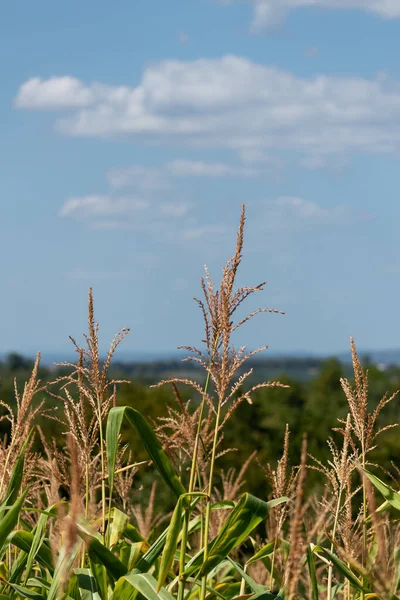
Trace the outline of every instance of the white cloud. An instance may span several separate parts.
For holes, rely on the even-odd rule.
[[[336,10],[356,9],[377,15],[382,18],[387,19],[391,19],[400,18],[400,5],[399,0],[251,0],[253,7],[253,18],[251,26],[255,32],[271,27],[275,26],[280,23],[291,10],[302,8],[310,8],[314,7],[318,8]],[[238,0],[224,1],[220,3],[227,5],[232,4],[236,1],[242,2],[245,0]]]
[[[182,217],[186,215],[189,211],[189,205],[184,202],[178,202],[174,203],[168,202],[170,203],[165,203],[161,204],[160,209],[160,213],[168,217]]]
[[[116,189],[121,189],[129,187],[134,187],[138,190],[150,192],[155,191],[163,191],[169,189],[169,183],[163,168],[155,167],[150,167],[138,165],[134,165],[134,166],[122,168],[114,168],[109,171],[107,175],[107,178],[111,186]]]
[[[251,167],[244,167],[240,165],[231,165],[223,163],[188,160],[186,159],[177,159],[163,164],[156,167],[150,167],[138,165],[126,167],[113,168],[108,172],[107,177],[109,184],[115,189],[134,188],[142,192],[158,192],[167,190],[171,188],[173,180],[177,178],[188,178],[199,177],[220,178],[241,177],[246,178],[257,177],[261,174],[261,170]]]
[[[20,88],[17,96],[15,100],[15,104],[18,108],[41,109],[51,109],[78,108],[88,106],[94,102],[94,95],[92,90],[77,79],[69,76],[63,77],[53,77],[44,81],[38,77],[32,78],[25,82]]]
[[[145,233],[173,241],[191,241],[199,239],[205,236],[225,233],[227,227],[220,225],[206,225],[198,224],[197,218],[190,213],[191,207],[187,202],[172,202],[159,199],[145,200],[139,200],[134,198],[109,194],[110,195],[91,195],[68,198],[59,212],[59,216],[63,218],[70,218],[85,223],[92,229],[105,231],[120,230],[128,230]],[[83,269],[76,269],[69,274],[69,278],[80,279],[106,279],[109,274],[87,272]]]
[[[300,228],[307,226],[340,225],[344,225],[352,223],[356,221],[364,221],[369,219],[371,215],[358,213],[348,205],[338,205],[331,207],[324,207],[312,201],[300,197],[292,196],[284,196],[271,201],[266,202],[264,224],[268,229],[273,230]]]
[[[190,212],[190,205],[185,202],[172,202],[159,199],[142,199],[131,196],[123,196],[111,194],[91,195],[72,197],[66,200],[59,212],[59,216],[63,218],[69,218],[87,223],[91,228],[101,230],[108,230],[125,229],[155,233],[172,231],[177,225],[177,219],[182,220]]]
[[[254,169],[237,166],[234,166],[221,163],[209,163],[201,161],[183,160],[176,160],[170,162],[165,165],[167,171],[172,175],[178,177],[210,177],[214,178],[223,177],[254,177],[260,174],[258,171]]]
[[[138,87],[114,87],[73,81],[86,106],[79,108],[70,97],[71,114],[56,121],[56,128],[68,136],[109,137],[129,136],[139,142],[234,150],[240,154],[277,154],[289,151],[305,156],[326,156],[357,152],[400,152],[400,84],[380,77],[369,79],[358,77],[338,77],[322,75],[310,78],[298,77],[287,71],[254,63],[238,56],[227,56],[217,59],[202,59],[189,62],[167,60],[146,69]],[[45,107],[57,109],[67,105],[54,90],[64,78],[52,78],[31,89],[29,94],[23,91],[27,83],[21,87],[16,102],[17,106],[27,108]],[[185,171],[206,172],[206,168],[192,166]]]
[[[109,217],[115,215],[123,215],[141,212],[149,208],[149,201],[127,197],[114,197],[106,195],[88,195],[80,197],[72,197],[67,200],[62,207],[59,213],[61,217],[90,218],[94,218]]]

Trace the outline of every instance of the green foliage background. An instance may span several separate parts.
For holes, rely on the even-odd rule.
[[[290,388],[259,389],[253,396],[253,405],[243,402],[224,428],[223,448],[235,448],[219,459],[219,467],[225,471],[231,468],[239,469],[255,449],[258,457],[250,464],[246,477],[248,488],[258,497],[268,497],[270,493],[262,467],[270,461],[273,465],[281,454],[285,425],[288,424],[291,433],[289,458],[292,465],[298,465],[303,432],[308,434],[308,452],[326,464],[330,457],[327,439],[336,433],[331,431],[336,425],[338,418],[344,418],[347,413],[347,403],[340,384],[340,378],[351,374],[351,367],[334,358],[323,361],[301,359],[259,360],[254,363],[253,382],[276,378]],[[128,379],[130,383],[119,385],[118,404],[135,408],[142,412],[150,422],[166,415],[167,405],[174,406],[175,400],[171,387],[151,388],[152,384],[167,376],[188,376],[202,380],[203,374],[185,363],[173,361],[141,364],[137,363],[115,363],[112,377]],[[10,354],[0,364],[0,397],[6,402],[14,404],[14,377],[20,385],[29,376],[33,361],[17,354]],[[372,410],[386,391],[390,394],[400,388],[400,366],[393,365],[383,370],[370,363],[369,368],[370,392],[370,405]],[[396,459],[399,432],[395,427],[382,434],[377,448],[371,453],[370,460],[389,470]],[[143,470],[138,473],[135,484],[137,488],[145,488],[138,495],[142,501],[149,495],[155,471]],[[61,428],[52,420],[41,418],[39,424],[48,438],[55,437],[61,447],[65,442]],[[386,406],[380,426],[400,421],[400,407],[396,401]],[[128,430],[123,429],[123,439],[129,439],[135,461],[146,460],[147,456],[139,440],[132,437]],[[316,471],[309,471],[307,477],[307,488],[320,488],[323,484],[323,477]],[[59,373],[58,369],[41,366],[40,376],[44,384],[55,379]],[[36,400],[46,397],[48,406],[61,415],[62,409],[44,390]],[[157,503],[169,503],[168,492],[160,485]],[[194,404],[200,400],[183,386],[180,391],[184,400],[191,398]],[[0,424],[0,437],[8,431],[8,422],[3,420]],[[36,449],[41,451],[40,442],[37,438]]]

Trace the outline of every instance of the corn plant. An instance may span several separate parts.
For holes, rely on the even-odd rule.
[[[232,335],[258,313],[279,313],[267,306],[235,321],[236,311],[250,295],[263,291],[265,284],[235,289],[235,281],[242,257],[245,213],[242,209],[235,252],[224,268],[218,289],[207,270],[202,282],[203,298],[197,301],[205,321],[203,347],[185,346],[190,359],[204,368],[204,382],[172,378],[156,384],[172,386],[179,409],[169,410],[164,418],[152,424],[139,409],[118,405],[118,382],[107,376],[114,352],[129,331],[125,329],[117,334],[104,361],[100,360],[98,331],[90,289],[88,331],[83,348],[72,338],[77,354],[76,364],[65,363],[66,374],[44,389],[38,380],[39,355],[21,396],[16,387],[16,410],[2,402],[11,435],[0,444],[0,599],[126,600],[130,599],[165,600],[264,600],[301,598],[388,599],[400,598],[400,493],[375,474],[376,468],[368,458],[383,430],[378,425],[379,413],[395,396],[384,396],[374,412],[368,410],[368,374],[360,363],[353,340],[351,344],[355,381],[341,380],[349,408],[348,417],[335,425],[329,444],[331,459],[326,465],[308,453],[304,436],[299,464],[291,468],[288,463],[290,432],[286,426],[282,455],[275,464],[261,465],[272,493],[261,499],[242,489],[247,462],[235,480],[233,472],[217,478],[219,457],[229,449],[224,447],[224,426],[242,402],[248,402],[251,411],[252,396],[260,387],[284,387],[280,382],[270,381],[245,387],[252,370],[242,371],[244,363],[264,348],[249,352],[232,346]],[[173,511],[154,517],[155,482],[148,506],[132,505],[129,495],[135,475],[141,469],[154,473],[174,502]],[[45,437],[34,421],[45,414],[66,436],[63,448]],[[321,496],[309,495],[306,486],[309,469],[321,471],[327,480]],[[63,407],[62,416],[52,413],[38,395],[45,394]],[[135,460],[133,440],[139,440],[147,459]],[[195,396],[190,403],[182,401],[180,387],[189,386]],[[42,453],[33,452],[35,438],[41,442]],[[68,489],[68,497],[60,500],[60,488]]]

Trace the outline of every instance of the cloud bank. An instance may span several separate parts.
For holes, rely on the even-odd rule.
[[[373,14],[385,19],[393,19],[400,18],[400,4],[398,0],[251,0],[253,7],[253,16],[251,27],[254,32],[258,32],[280,24],[285,18],[289,12],[295,9],[306,8],[315,8],[335,10],[359,10]],[[243,0],[222,0],[221,3],[227,6],[237,2],[243,2]]]
[[[64,135],[99,138],[128,137],[139,143],[177,144],[183,147],[228,149],[247,156],[287,152],[297,153],[304,162],[315,162],[317,158],[358,153],[398,153],[400,149],[400,83],[387,78],[339,77],[324,75],[304,78],[275,67],[261,65],[241,57],[228,55],[217,59],[201,59],[189,62],[168,59],[147,68],[136,87],[122,86],[116,87],[95,83],[85,83],[70,76],[30,79],[21,86],[14,102],[18,109],[51,110],[57,112],[55,128]],[[199,165],[170,165],[172,169],[200,174],[203,167]],[[225,169],[215,168],[214,176]]]

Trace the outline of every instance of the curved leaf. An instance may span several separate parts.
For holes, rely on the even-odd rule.
[[[32,428],[21,449],[20,453],[16,461],[10,477],[3,504],[12,504],[16,502],[22,483],[24,469],[25,459],[25,454],[27,447],[31,440],[33,434],[33,430]]]
[[[81,518],[77,524],[78,535],[89,545],[89,557],[93,559],[95,563],[99,562],[104,566],[112,577],[117,580],[127,573],[127,569],[123,563],[119,560],[117,556],[106,547],[95,533],[91,531],[87,523]]]
[[[266,518],[268,514],[268,504],[262,500],[247,493],[242,496],[234,509],[227,519],[219,533],[210,544],[207,560],[204,562],[204,550],[200,551],[188,564],[184,574],[189,575],[196,571],[200,568],[200,576],[205,575],[228,555],[231,551],[242,543],[256,526]]]
[[[187,500],[194,495],[197,498],[204,497],[207,495],[198,491],[198,493],[194,492],[180,496],[174,510],[170,523],[161,560],[158,581],[158,590],[162,587],[173,563],[182,527],[184,515],[184,507],[187,506]]]
[[[259,560],[260,560],[273,553],[277,545],[275,540],[273,540],[269,542],[259,550],[247,561],[246,565],[248,566]]]
[[[396,509],[400,511],[400,493],[396,492],[390,487],[373,474],[366,470],[363,471],[373,485],[382,495],[388,503]]]
[[[139,436],[150,458],[169,487],[178,497],[186,492],[184,487],[157,438],[154,432],[141,413],[133,408],[125,406],[126,407],[113,407],[110,411],[108,416],[106,433],[107,455],[110,495],[111,495],[114,483],[114,476],[118,446],[118,439],[124,417]]]
[[[181,496],[176,505],[171,519],[162,555],[158,579],[157,591],[161,589],[167,577],[173,562],[180,532],[182,527],[184,515],[182,503],[183,496]]]
[[[98,588],[96,580],[93,574],[90,569],[84,568],[79,569],[75,569],[75,573],[77,580],[79,588],[80,596],[82,600],[101,600],[101,597],[98,591]]]
[[[347,566],[343,561],[342,561],[334,554],[327,549],[320,546],[316,546],[312,545],[312,552],[317,553],[324,554],[333,564],[337,569],[352,585],[354,587],[360,591],[367,591],[364,587],[362,583]]]
[[[137,591],[148,600],[174,600],[174,597],[164,588],[157,592],[157,582],[153,575],[140,573],[127,575],[118,581],[114,591],[113,598],[115,600],[131,600],[134,596],[132,592]]]
[[[33,533],[26,531],[22,530],[18,530],[13,533],[10,542],[17,547],[29,554],[33,545],[34,537]],[[47,544],[43,542],[35,554],[35,556],[40,564],[47,568],[52,572],[53,570],[52,553],[50,548]]]
[[[2,555],[4,551],[7,539],[10,534],[17,523],[21,509],[27,493],[27,489],[20,498],[14,503],[10,509],[6,514],[0,521],[0,555]]]

